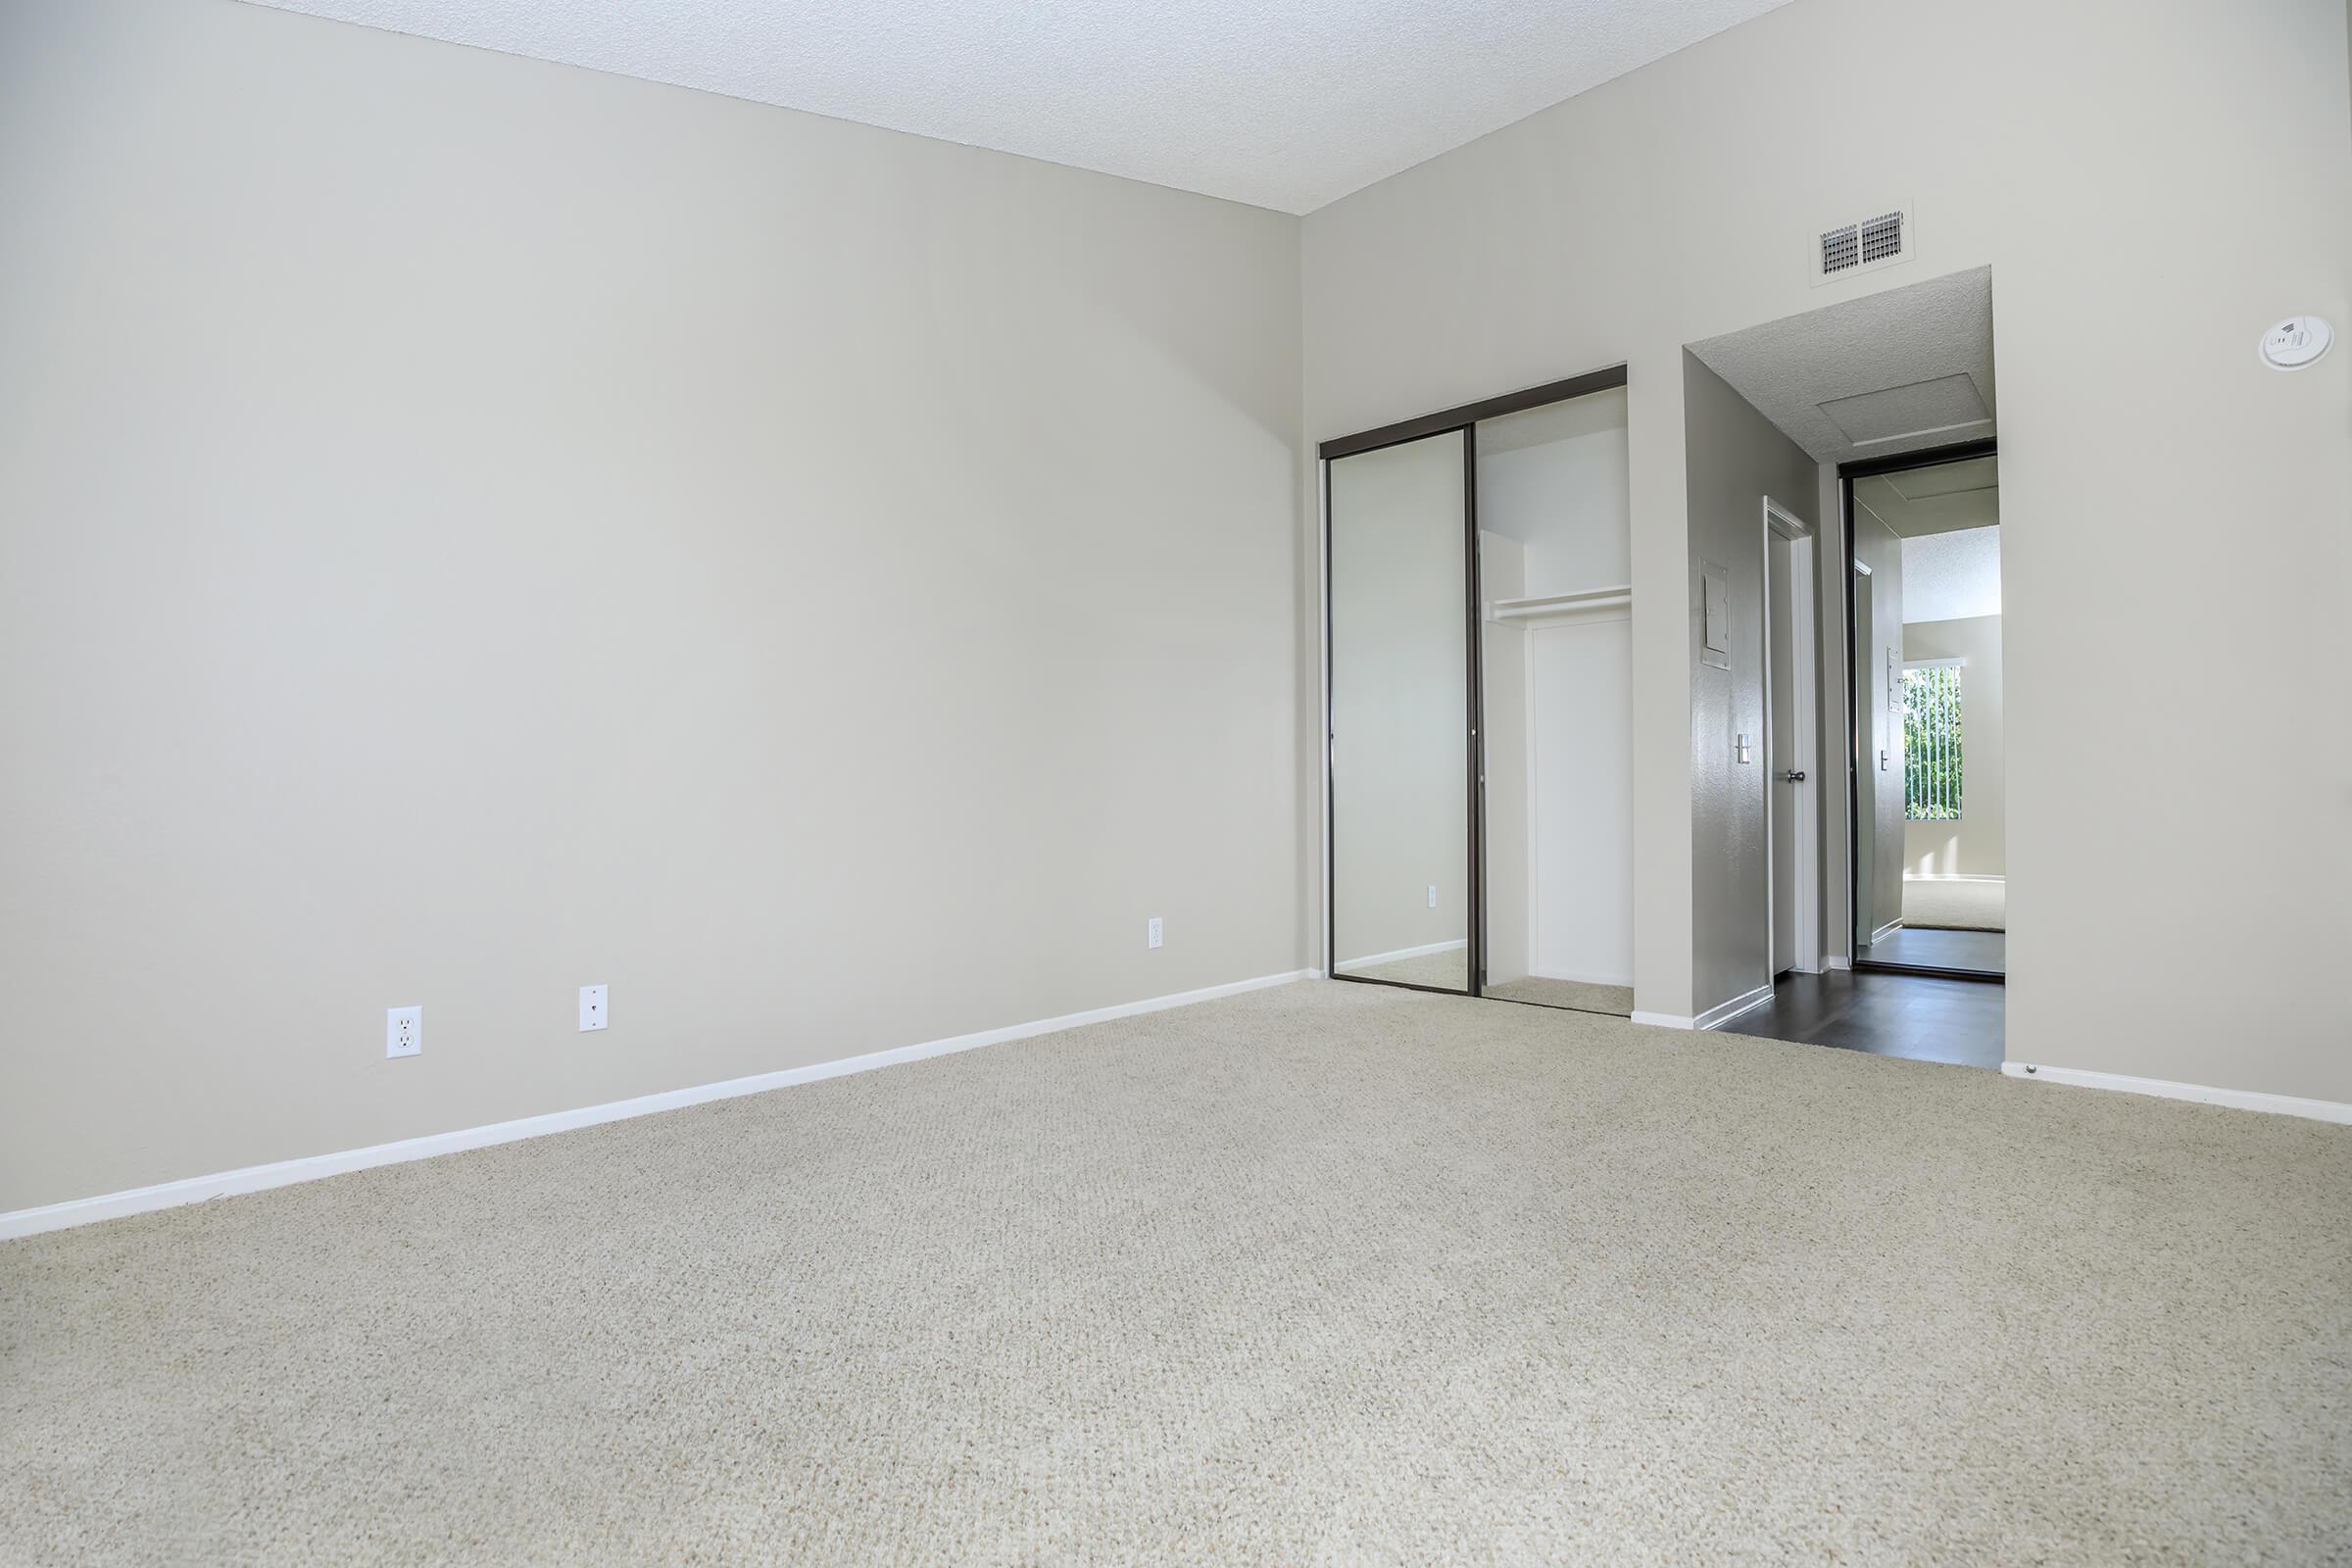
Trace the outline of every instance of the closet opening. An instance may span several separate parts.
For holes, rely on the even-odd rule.
[[[1625,368],[1618,367],[1323,444],[1326,694],[1327,972],[1338,978],[1623,1015],[1632,1013],[1631,560]]]

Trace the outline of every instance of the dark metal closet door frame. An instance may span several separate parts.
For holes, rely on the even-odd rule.
[[[1838,472],[1844,557],[1848,792],[1848,851],[1847,867],[1849,960],[1855,970],[1915,974],[2005,984],[2005,972],[1898,963],[1855,957],[1867,942],[1859,927],[1859,778],[1867,760],[1859,724],[1858,668],[1854,646],[1857,605],[1853,480],[1997,455],[1997,438],[1987,438],[1904,454],[1839,464]]]
[[[1481,421],[1627,385],[1627,368],[1621,365],[1320,443],[1324,625],[1325,960],[1324,973],[1332,979],[1449,995],[1483,996],[1486,961],[1484,888],[1485,808],[1482,612],[1476,486],[1476,424]],[[1333,766],[1332,555],[1331,466],[1333,461],[1455,431],[1461,432],[1464,497],[1465,623],[1467,726],[1465,786],[1468,794],[1467,969],[1465,990],[1339,973],[1336,956],[1336,791]]]

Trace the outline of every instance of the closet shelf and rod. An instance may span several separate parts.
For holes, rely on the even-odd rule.
[[[1570,593],[1490,601],[1487,618],[1498,622],[1552,622],[1588,618],[1614,618],[1629,609],[1633,599],[1630,584]]]

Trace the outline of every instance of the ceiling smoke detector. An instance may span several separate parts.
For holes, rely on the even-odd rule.
[[[2332,328],[2326,319],[2312,316],[2299,316],[2279,321],[2266,331],[2259,345],[2259,355],[2265,366],[2276,370],[2299,370],[2317,363],[2328,351],[2332,341]]]

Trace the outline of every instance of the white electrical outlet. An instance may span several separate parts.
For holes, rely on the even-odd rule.
[[[580,987],[579,996],[579,1031],[584,1032],[606,1029],[608,1025],[608,986],[601,984]]]
[[[386,1057],[393,1058],[417,1055],[421,1050],[421,1005],[387,1008]]]
[[[1438,907],[1438,887],[1434,883],[1427,886],[1426,900],[1428,908],[1434,909]]]
[[[1156,950],[1162,946],[1163,933],[1161,917],[1154,916],[1148,919],[1147,940],[1148,949]]]

